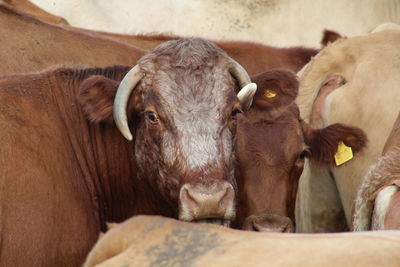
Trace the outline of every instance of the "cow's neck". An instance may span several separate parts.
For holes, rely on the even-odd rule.
[[[151,214],[170,215],[162,213],[162,203],[158,196],[148,185],[144,179],[137,179],[134,149],[134,142],[129,142],[123,138],[114,125],[89,122],[83,112],[77,100],[79,85],[83,80],[91,75],[100,74],[100,70],[93,69],[76,72],[63,71],[56,75],[50,83],[63,86],[51,91],[56,92],[54,100],[57,104],[62,118],[65,123],[66,132],[68,137],[67,143],[72,146],[76,158],[87,188],[91,196],[94,207],[103,225],[107,221],[121,221],[137,214]],[[111,77],[110,78],[120,79],[123,77]],[[106,76],[114,76],[110,74]]]

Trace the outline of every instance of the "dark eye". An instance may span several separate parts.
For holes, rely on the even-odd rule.
[[[307,150],[303,150],[299,155],[299,158],[303,160],[304,159],[307,157],[308,157],[312,154],[311,153],[310,151],[306,149]]]
[[[231,113],[231,115],[233,119],[237,117],[235,116],[239,113],[241,113],[243,112],[239,109],[233,109]]]
[[[147,116],[150,121],[155,122],[158,120],[157,117],[157,115],[153,112],[147,112]]]

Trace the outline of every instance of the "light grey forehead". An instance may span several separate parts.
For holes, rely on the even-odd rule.
[[[210,41],[198,38],[189,38],[185,39],[168,41],[162,44],[157,47],[152,51],[140,59],[137,63],[146,71],[151,71],[154,67],[152,64],[165,67],[180,67],[188,69],[191,68],[193,69],[200,68],[205,65],[209,65],[214,64],[222,58],[229,58],[225,52]]]
[[[140,67],[146,74],[143,81],[144,90],[155,90],[158,98],[162,101],[168,104],[177,103],[182,107],[191,108],[194,104],[199,108],[216,108],[228,102],[228,98],[229,94],[233,94],[235,87],[235,83],[232,77],[229,73],[229,68],[231,64],[230,58],[220,49],[210,42],[202,39],[185,39],[181,40],[168,42],[160,46],[150,53],[141,59],[138,63]]]

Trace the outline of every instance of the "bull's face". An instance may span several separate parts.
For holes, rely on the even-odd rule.
[[[153,74],[147,74],[143,79],[138,92],[141,96],[137,99],[141,104],[138,112],[140,121],[137,127],[135,149],[140,177],[148,177],[167,200],[179,203],[179,218],[190,221],[196,219],[221,218],[229,221],[234,215],[235,186],[233,176],[233,160],[232,145],[234,133],[236,114],[241,111],[241,106],[234,92],[235,87],[233,79],[227,75],[215,76],[212,69],[207,71],[197,70],[187,74],[185,70],[175,69],[173,74],[159,71]]]
[[[121,83],[123,88],[126,80],[135,79],[135,87],[133,91],[130,104],[137,120],[135,136],[135,153],[139,176],[148,180],[164,199],[177,208],[179,219],[190,221],[206,221],[227,224],[235,215],[235,198],[236,186],[233,174],[233,141],[235,134],[236,114],[242,112],[243,105],[235,94],[236,85],[233,73],[227,63],[219,63],[220,59],[216,60],[218,51],[208,51],[203,55],[198,55],[198,51],[188,47],[188,51],[175,51],[174,56],[161,50],[144,58],[131,71]],[[185,54],[185,58],[175,56],[176,52]],[[113,111],[118,113],[118,107]],[[116,114],[117,125],[119,119]]]

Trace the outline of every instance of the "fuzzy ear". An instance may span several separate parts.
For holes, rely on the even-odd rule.
[[[328,45],[329,43],[333,43],[334,42],[338,39],[342,38],[342,35],[335,31],[327,29],[326,28],[323,32],[323,36],[321,40],[321,44],[323,48],[324,47]]]
[[[351,147],[353,155],[359,152],[367,145],[367,138],[365,133],[362,129],[337,123],[321,129],[313,129],[310,125],[303,121],[302,122],[302,126],[306,144],[310,146],[311,152],[311,160],[320,164],[334,166],[335,164],[335,155],[338,151],[338,146],[340,142],[343,142],[346,146]]]
[[[113,123],[113,115],[112,117],[114,99],[119,83],[118,81],[112,80],[100,75],[94,75],[83,81],[79,89],[79,94],[78,98],[80,102],[84,112],[88,118],[92,121],[97,122],[102,122]]]
[[[289,71],[276,69],[262,73],[256,76],[252,77],[252,81],[256,83],[258,88],[253,100],[254,105],[259,108],[263,110],[270,111],[274,109],[278,109],[282,107],[290,105],[296,97],[298,92],[298,82],[297,78],[295,74]]]

